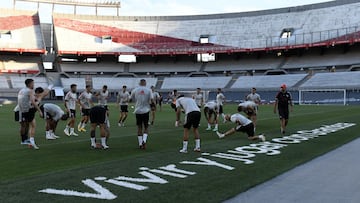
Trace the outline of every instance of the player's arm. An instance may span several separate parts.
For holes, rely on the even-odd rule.
[[[276,115],[277,112],[278,100],[279,99],[275,98],[274,109],[275,110],[273,110]]]
[[[38,105],[35,101],[35,97],[33,92],[31,90],[30,95],[30,99],[31,103],[39,113],[40,117],[43,117],[43,114]]]
[[[293,102],[291,97],[290,95],[289,103],[290,107],[290,111],[293,112]]]

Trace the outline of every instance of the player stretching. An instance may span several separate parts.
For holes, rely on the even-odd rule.
[[[74,129],[76,114],[76,105],[78,101],[77,96],[77,85],[75,84],[71,84],[70,89],[70,90],[66,95],[64,101],[65,99],[65,105],[66,111],[69,116],[70,119],[66,126],[65,130],[64,128],[64,133],[68,136],[74,135],[72,136],[78,136],[77,132],[76,134],[74,130]]]
[[[256,88],[254,87],[253,86],[252,91],[248,96],[247,94],[246,101],[250,101],[254,102],[257,106],[256,107],[256,111],[258,111],[258,107],[261,103],[261,99],[259,94],[257,93],[256,92]]]
[[[18,102],[18,111],[15,111],[15,120],[19,122],[21,127],[20,128],[21,144],[25,144],[26,145],[31,144],[34,148],[36,147],[35,142],[33,136],[30,141],[28,137],[29,129],[29,123],[34,119],[35,113],[38,110],[41,117],[42,116],[42,112],[40,112],[40,108],[39,107],[35,101],[34,92],[33,87],[34,89],[34,80],[32,79],[26,79],[25,82],[26,87],[21,89],[18,94],[18,98],[17,96]],[[35,111],[31,112],[30,111],[31,107],[34,107]]]
[[[225,119],[234,123],[236,123],[236,127],[232,128],[223,134],[219,132],[217,132],[217,134],[219,138],[223,138],[236,132],[244,132],[248,135],[248,139],[251,140],[255,140],[260,139],[264,142],[266,140],[264,135],[262,135],[256,136],[254,132],[254,126],[251,120],[250,120],[244,116],[238,113],[231,115],[229,114],[225,116]]]
[[[91,90],[92,89],[90,85],[86,85],[86,90],[80,94],[79,98],[78,99],[81,106],[82,115],[82,119],[80,123],[78,125],[78,131],[81,132],[86,132],[86,130],[85,128],[87,123],[89,119],[90,110],[93,105],[92,99],[92,95]]]
[[[202,105],[203,105],[204,101],[203,95],[201,91],[201,88],[197,88],[196,92],[197,93],[192,96],[192,97],[195,101],[199,108],[201,109]]]
[[[225,97],[223,93],[222,92],[221,88],[218,88],[217,91],[216,101],[219,106],[219,115],[222,116],[224,124],[226,122],[225,115],[223,111],[223,105],[225,101]]]
[[[91,126],[90,133],[91,139],[90,137],[91,143],[91,148],[95,149],[96,148],[97,148],[95,135],[96,127],[99,126],[100,128],[101,143],[101,147],[104,149],[108,149],[109,147],[106,142],[107,138],[109,135],[107,129],[106,123],[108,122],[107,115],[107,109],[102,105],[98,105],[93,107],[92,107],[89,113],[90,120]]]
[[[98,99],[98,104],[103,106],[106,109],[107,113],[106,113],[108,118],[109,116],[109,111],[108,104],[109,94],[107,85],[104,85],[102,89],[103,90],[99,92],[95,95]],[[110,121],[109,123],[107,119],[107,126],[110,127]]]
[[[194,150],[195,152],[199,152],[201,151],[200,144],[200,135],[198,129],[201,117],[201,112],[199,108],[195,102],[192,98],[186,98],[182,96],[184,95],[180,95],[176,101],[176,121],[175,126],[178,126],[180,122],[180,118],[181,110],[182,108],[184,110],[186,115],[185,118],[186,119],[184,125],[183,146],[181,150],[180,149],[180,153],[187,153],[188,142],[189,136],[189,131],[192,126],[195,139],[195,146]]]
[[[63,110],[57,105],[50,103],[46,103],[42,105],[41,104],[40,108],[43,114],[43,118],[46,119],[46,137],[48,140],[48,137],[52,140],[59,138],[59,137],[55,135],[56,128],[59,120],[64,120],[64,121],[68,119],[68,114],[65,114]]]
[[[218,104],[214,101],[209,101],[211,102],[207,102],[204,107],[204,112],[205,118],[206,118],[208,122],[208,126],[206,130],[211,130],[211,125],[214,124],[215,124],[213,131],[217,131],[218,129]]]
[[[153,101],[156,103],[151,104],[151,120],[150,124],[153,125],[154,125],[156,110],[157,110],[156,106],[160,97],[159,93],[155,91],[155,87],[153,86],[151,86],[152,93],[153,97]]]
[[[146,85],[146,80],[141,78],[139,86],[140,84],[140,86],[134,89],[131,93],[131,98],[135,100],[135,109],[134,113],[136,114],[136,123],[138,130],[137,129],[138,141],[140,149],[145,149],[148,136],[148,129],[149,123],[148,125],[149,120],[150,104],[154,103],[152,98],[153,98],[152,94],[151,89],[147,88]]]
[[[254,125],[254,130],[256,130],[257,118],[257,104],[251,101],[245,101],[247,102],[240,103],[238,106],[238,112],[244,112],[253,123]]]
[[[291,107],[291,113],[293,110],[293,105],[291,95],[286,89],[286,84],[282,84],[281,87],[280,92],[277,93],[275,100],[274,109],[274,111],[275,115],[278,109],[279,119],[280,117],[281,133],[284,134],[285,134],[286,127],[288,123],[289,115],[289,104]]]
[[[119,92],[117,98],[117,104],[119,105],[120,111],[120,115],[118,123],[119,128],[120,127],[126,125],[124,124],[128,114],[128,107],[130,96],[129,92],[127,91],[127,87],[125,84],[122,88],[122,91]]]

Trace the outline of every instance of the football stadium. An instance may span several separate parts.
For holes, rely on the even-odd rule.
[[[264,202],[359,202],[358,160],[360,112],[360,2],[356,0],[331,1],[306,5],[257,11],[192,15],[150,16],[124,16],[121,12],[122,2],[114,0],[98,1],[58,0],[10,0],[11,8],[0,7],[0,121],[1,126],[0,171],[0,202]],[[43,21],[38,8],[47,5],[50,22]],[[94,13],[85,15],[77,11],[81,8],[90,8]],[[26,9],[16,6],[23,3],[30,6]],[[101,14],[111,9],[111,15]]]

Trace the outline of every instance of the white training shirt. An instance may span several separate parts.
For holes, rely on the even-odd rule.
[[[197,111],[200,112],[200,110],[196,103],[195,103],[194,99],[185,97],[181,97],[176,100],[176,108],[182,107],[184,110],[186,115],[187,114],[191,112]]]
[[[206,107],[207,107],[211,110],[217,110],[218,108],[218,104],[214,101],[210,101],[208,102],[203,106]]]
[[[246,108],[250,107],[255,109],[257,106],[257,104],[255,102],[251,101],[245,101],[247,102],[243,102],[238,105],[239,106]]]
[[[230,118],[231,122],[235,123],[239,123],[240,125],[245,126],[253,122],[241,114],[237,113],[230,116],[232,117]]]
[[[222,94],[224,93],[219,92],[221,93],[218,93],[216,97],[216,102],[219,103],[217,104],[221,106],[221,104],[222,106],[225,98],[226,97]]]
[[[50,103],[46,103],[43,105],[44,109],[44,118],[46,118],[46,115],[50,115],[54,121],[56,121],[60,120],[60,118],[64,115],[64,111],[57,105]]]
[[[260,103],[261,101],[260,95],[256,93],[255,94],[251,93],[246,97],[246,100],[251,101],[256,103]]]
[[[198,106],[201,106],[203,101],[203,94],[201,93],[197,94],[195,94],[194,93],[193,98]]]
[[[18,108],[20,112],[24,113],[29,112],[29,111],[31,107],[31,95],[34,95],[34,91],[33,90],[26,87],[21,89],[18,94]]]
[[[117,100],[119,103],[119,105],[128,105],[129,99],[130,99],[130,95],[129,92],[125,91],[126,92],[121,91],[118,93]]]
[[[90,102],[92,98],[92,93],[87,93],[89,92],[85,91],[84,92],[83,91],[79,97],[80,103],[81,103],[83,108],[85,109],[89,109],[91,108],[91,104]]]
[[[152,92],[154,102],[158,101],[158,100],[160,96],[158,92],[154,91],[155,92]]]
[[[99,95],[99,99],[98,103],[99,105],[103,105],[106,106],[107,104],[107,102],[109,94],[108,90],[104,91],[106,92],[100,91]]]
[[[135,88],[131,93],[131,98],[134,98],[135,100],[135,108],[134,113],[137,114],[143,114],[147,113],[151,110],[150,108],[150,104],[151,100],[153,97],[151,89],[148,88],[144,86],[142,86]]]
[[[77,95],[76,93],[72,93],[70,90],[66,95],[64,100],[65,100],[67,107],[70,110],[75,110],[76,108]]]

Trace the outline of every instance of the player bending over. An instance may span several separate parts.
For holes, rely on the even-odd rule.
[[[109,135],[107,128],[107,109],[102,105],[98,105],[91,108],[89,114],[91,126],[90,129],[90,133],[91,139],[90,137],[91,143],[91,148],[93,149],[97,148],[96,141],[96,135],[95,137],[96,131],[96,127],[99,126],[100,128],[101,144],[101,148],[104,149],[108,149],[109,147],[106,142]]]
[[[254,127],[254,131],[256,130],[257,118],[257,104],[255,102],[251,101],[245,101],[247,102],[240,103],[238,106],[238,112],[244,112],[247,116],[253,123]]]
[[[50,103],[46,103],[40,106],[40,108],[43,114],[43,118],[46,119],[46,139],[49,140],[53,140],[59,138],[59,137],[55,135],[55,131],[59,120],[64,120],[64,121],[68,119],[68,114],[65,114],[63,110],[57,105]]]
[[[185,117],[185,122],[183,126],[184,128],[183,143],[183,147],[180,151],[180,153],[187,153],[187,149],[189,136],[189,131],[192,126],[195,139],[195,146],[194,150],[195,152],[199,152],[201,151],[200,146],[200,137],[198,129],[201,117],[201,112],[195,101],[191,98],[186,98],[182,96],[184,95],[180,95],[176,101],[176,121],[175,126],[179,126],[180,120],[181,108],[183,108],[185,112],[186,116]]]
[[[211,102],[207,102],[204,107],[204,113],[205,117],[208,122],[208,126],[206,130],[211,130],[211,125],[214,124],[215,126],[213,130],[213,131],[217,131],[218,129],[218,104],[214,101],[209,101]]]
[[[236,123],[236,126],[233,128],[224,133],[216,132],[219,138],[223,138],[236,132],[243,132],[247,134],[249,140],[255,140],[260,139],[263,141],[265,141],[266,140],[264,135],[261,134],[261,135],[256,136],[254,130],[254,126],[251,120],[250,120],[244,116],[238,113],[231,115],[229,114],[225,115],[225,119],[234,123]]]

